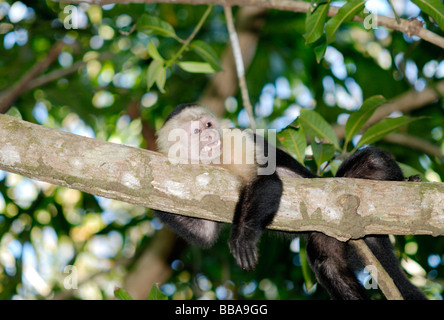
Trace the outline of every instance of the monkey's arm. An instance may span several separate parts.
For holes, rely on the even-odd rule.
[[[347,243],[338,240],[321,233],[315,232],[310,232],[307,237],[307,243],[306,250],[308,259],[319,283],[323,285],[327,290],[332,298],[336,300],[367,300],[368,298],[364,288],[359,282],[356,277],[353,270],[348,262],[350,258]]]
[[[237,262],[243,269],[250,270],[254,269],[255,265],[258,261],[257,244],[262,233],[265,229],[272,221],[278,209],[282,193],[282,182],[276,173],[266,176],[258,176],[252,181],[245,186],[241,192],[239,200],[236,206],[229,243],[230,249]]]
[[[155,213],[161,220],[164,223],[179,236],[192,243],[201,247],[208,248],[214,244],[218,237],[222,224],[217,222],[196,218],[188,217],[156,210]]]

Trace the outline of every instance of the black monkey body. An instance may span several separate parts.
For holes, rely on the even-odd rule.
[[[256,151],[253,164],[237,163],[221,164],[241,178],[242,184],[234,215],[229,242],[230,250],[238,263],[243,269],[252,270],[258,262],[257,244],[262,233],[272,221],[279,207],[283,189],[283,185],[278,173],[284,171],[301,178],[313,178],[317,176],[283,151],[268,144],[266,140],[256,135],[242,135],[264,153],[262,159]],[[334,299],[367,299],[365,289],[359,282],[350,263],[351,246],[318,232],[305,233],[307,237],[307,256],[319,282],[325,287]],[[194,104],[179,105],[167,118],[164,125],[158,132],[158,151],[171,156],[170,150],[176,142],[172,142],[169,133],[174,129],[183,129],[188,142],[207,132],[216,132],[219,137],[201,138],[199,148],[186,151],[186,158],[193,160],[214,147],[220,148],[221,154],[208,153],[213,155],[212,160],[222,159],[222,155],[235,150],[226,143],[226,136],[222,133],[222,129],[228,129],[205,108]],[[343,163],[338,170],[337,176],[381,180],[403,180],[402,172],[388,153],[374,148],[367,148],[358,152]],[[164,223],[178,234],[190,242],[203,247],[209,247],[217,240],[221,227],[221,223],[207,220],[177,215],[161,211],[155,212]],[[366,236],[365,241],[395,282],[404,298],[409,299],[425,299],[424,295],[410,283],[402,272],[387,236]],[[276,170],[266,175],[257,174],[257,169],[267,165],[268,155],[275,152]],[[242,159],[248,158],[250,151],[242,149]],[[191,149],[188,144],[183,150]],[[194,121],[193,125],[188,124]]]
[[[353,248],[346,242],[342,242],[321,233],[313,232],[308,235],[307,248],[307,256],[319,282],[326,288],[334,299],[368,299],[364,288],[357,279],[354,272],[356,267],[350,257],[354,255]],[[342,177],[391,181],[403,181],[404,177],[401,170],[389,153],[379,149],[369,147],[359,151],[343,162],[336,173],[336,177]],[[389,239],[387,235],[370,235],[363,238],[365,242],[395,283],[404,299],[415,300],[422,300],[426,299],[423,293],[409,282],[400,267],[399,263]]]

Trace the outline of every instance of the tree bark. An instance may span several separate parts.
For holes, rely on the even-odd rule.
[[[5,115],[0,115],[0,169],[43,181],[76,189],[89,193],[155,209],[218,221],[231,222],[238,195],[239,181],[228,171],[216,166],[180,165],[171,165],[165,156],[149,151],[83,137],[33,124]],[[283,176],[284,190],[279,211],[270,228],[287,231],[319,231],[343,241],[361,237],[367,234],[424,234],[437,236],[444,234],[444,183],[393,182],[339,178],[297,179]]]

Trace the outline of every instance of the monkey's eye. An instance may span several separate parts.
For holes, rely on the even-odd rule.
[[[212,127],[212,123],[211,122],[207,122],[206,125],[207,129],[208,128]]]
[[[199,129],[195,128],[197,129],[194,129],[194,134],[198,134],[199,133]]]

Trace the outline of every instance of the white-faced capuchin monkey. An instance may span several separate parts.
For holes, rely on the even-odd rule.
[[[257,244],[262,233],[272,221],[279,207],[283,188],[279,173],[301,178],[313,178],[318,177],[283,151],[269,144],[262,137],[246,133],[237,129],[229,129],[206,108],[195,104],[183,104],[174,109],[158,132],[157,142],[159,151],[168,156],[170,160],[184,163],[215,163],[227,168],[241,179],[242,185],[238,202],[236,206],[229,241],[229,248],[240,267],[246,270],[253,270],[258,260]],[[319,282],[326,288],[333,299],[368,299],[365,289],[355,276],[357,255],[350,245],[318,232],[307,232],[307,256]],[[400,169],[389,153],[375,148],[365,148],[344,161],[337,172],[337,177],[400,181],[405,179]],[[189,242],[208,249],[217,239],[222,223],[184,216],[160,211],[156,211],[157,216],[170,228]],[[410,283],[401,269],[388,236],[366,236],[364,240],[392,278],[404,299],[426,299],[422,292]],[[237,139],[247,139],[246,147],[233,146],[231,142]],[[271,161],[276,166],[276,170],[269,171]],[[249,148],[248,143],[252,144],[256,148]],[[266,174],[260,173],[261,168]]]

